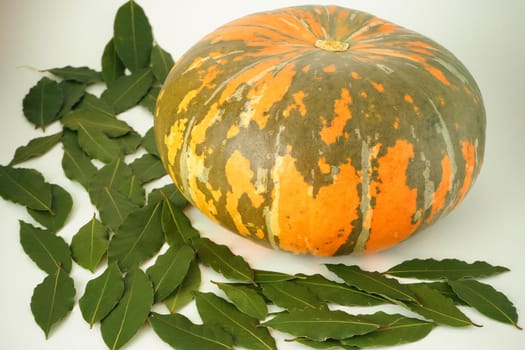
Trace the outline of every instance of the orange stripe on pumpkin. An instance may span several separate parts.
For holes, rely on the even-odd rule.
[[[433,195],[433,199],[431,213],[430,217],[427,220],[427,222],[431,222],[434,220],[434,216],[445,207],[446,201],[446,197],[451,188],[452,184],[452,166],[450,158],[448,155],[444,155],[441,162],[442,174],[440,183]]]
[[[476,160],[475,147],[471,142],[467,141],[462,141],[462,153],[465,163],[465,175],[463,184],[459,191],[460,195],[457,205],[459,205],[463,200],[466,194],[471,187],[473,178]]]
[[[332,144],[336,142],[338,137],[343,136],[343,132],[347,122],[349,120],[353,117],[350,108],[351,103],[352,105],[352,98],[350,92],[347,88],[341,88],[341,98],[334,101],[334,109],[335,115],[331,122],[330,126],[324,126],[320,133],[321,139],[327,144]]]
[[[445,76],[443,72],[437,68],[432,66],[429,64],[424,64],[424,66],[425,70],[429,72],[431,74],[439,81],[445,85],[448,86],[450,86],[450,82],[448,80]]]

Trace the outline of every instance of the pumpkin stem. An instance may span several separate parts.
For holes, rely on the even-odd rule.
[[[349,43],[335,40],[324,40],[320,39],[315,42],[315,46],[318,48],[328,51],[335,52],[343,52],[349,49],[350,46]]]

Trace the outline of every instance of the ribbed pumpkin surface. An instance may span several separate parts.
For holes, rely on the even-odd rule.
[[[185,196],[206,215],[227,228],[244,236],[287,251],[319,255],[332,255],[376,251],[392,246],[431,224],[457,206],[463,199],[479,172],[484,151],[485,113],[479,90],[470,73],[448,50],[422,35],[363,12],[332,6],[305,6],[288,8],[251,15],[228,23],[203,38],[175,64],[158,98],[155,122],[156,139],[162,159],[175,183]]]

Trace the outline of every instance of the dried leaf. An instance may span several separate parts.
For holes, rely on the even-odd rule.
[[[144,272],[137,268],[133,268],[127,274],[124,281],[124,294],[114,309],[101,322],[101,330],[102,336],[106,344],[109,348],[114,350],[119,349],[132,338],[144,323],[147,318],[153,303],[153,289],[151,283]]]
[[[164,236],[161,225],[161,202],[149,204],[143,208],[136,210],[127,216],[126,220],[121,224],[110,242],[108,253],[108,259],[110,262],[117,261],[121,270],[127,270],[134,266],[155,255],[160,249],[164,241]]]
[[[350,266],[339,264],[330,265],[326,265],[328,269],[344,280],[347,285],[357,288],[368,293],[374,293],[390,300],[399,300],[417,302],[414,293],[405,285],[400,284],[397,280],[388,278],[377,272],[373,272],[361,270],[358,266],[354,265]]]
[[[53,215],[48,211],[43,211],[27,208],[28,213],[39,223],[54,233],[58,232],[64,225],[71,211],[73,205],[73,201],[71,195],[61,187],[55,184],[51,184],[52,198],[52,203],[51,208]]]
[[[103,53],[101,61],[102,71],[102,75],[104,80],[108,86],[112,86],[113,83],[119,78],[124,75],[125,67],[118,55],[115,49],[114,44],[114,40],[115,39],[111,38],[105,47]]]
[[[515,307],[511,301],[502,293],[498,291],[490,285],[474,280],[459,280],[448,282],[457,296],[463,300],[469,305],[488,317],[498,321],[512,325],[521,330],[521,327],[517,324],[518,320],[518,315]]]
[[[90,181],[98,169],[93,164],[91,160],[78,144],[77,133],[73,131],[65,130],[62,138],[62,142],[64,154],[62,160],[62,167],[66,176],[70,179],[78,182],[87,189]]]
[[[225,283],[220,283],[216,282],[215,284],[220,288],[239,310],[247,315],[257,319],[262,320],[266,318],[268,314],[268,309],[264,297],[261,295],[253,288],[249,285],[240,285]]]
[[[68,245],[63,239],[52,232],[48,230],[43,230],[20,220],[20,241],[23,248],[26,253],[36,264],[40,268],[48,274],[54,274],[59,267],[67,273],[71,272],[72,262]]]
[[[98,266],[102,258],[106,254],[109,244],[109,232],[94,215],[91,220],[81,227],[77,233],[73,237],[71,243],[71,251],[73,259],[81,266],[93,272]]]
[[[130,75],[120,77],[106,90],[101,94],[101,99],[113,108],[113,109],[117,114],[123,112],[128,109],[135,106],[147,93],[153,82],[153,75],[150,69],[141,69]]]
[[[160,92],[160,87],[152,87],[148,92],[141,100],[139,104],[145,108],[153,115],[155,111],[156,104],[158,95]]]
[[[287,281],[298,279],[302,279],[305,277],[298,275],[292,275],[285,273],[273,271],[261,270],[254,269],[254,277],[255,275],[254,281],[258,284],[271,283]]]
[[[193,228],[190,221],[181,209],[176,206],[165,194],[165,198],[162,210],[162,225],[166,240],[167,243],[172,246],[176,245],[189,244],[192,239],[199,237],[198,231]]]
[[[164,177],[167,173],[160,159],[150,154],[144,154],[143,156],[134,160],[130,165],[133,172],[138,177],[142,184],[147,183],[160,178]]]
[[[475,325],[465,314],[458,309],[452,300],[445,297],[437,291],[425,285],[418,285],[414,284],[409,286],[416,296],[418,301],[417,303],[410,302],[405,304],[408,308],[426,318],[434,321],[440,324],[444,324],[454,327],[461,327]]]
[[[44,178],[41,173],[33,169],[20,168],[16,168],[0,165],[0,194],[3,198],[35,210],[40,210],[47,211],[53,215],[52,206],[52,188],[50,184],[45,182]]]
[[[121,60],[130,71],[134,72],[142,68],[149,66],[151,53],[153,42],[153,37],[151,27],[142,7],[133,1],[129,1],[122,5],[117,11],[114,23],[114,33],[113,37],[115,49]]]
[[[317,298],[315,294],[304,285],[299,284],[294,281],[282,281],[284,282],[267,283],[262,285],[262,293],[277,306],[290,310],[313,309],[322,309],[327,307],[326,303]]]
[[[174,64],[174,61],[170,53],[169,53],[163,49],[158,45],[154,45],[151,54],[151,64],[153,73],[156,79],[163,83]]]
[[[41,156],[45,154],[53,148],[60,141],[62,136],[62,132],[58,132],[58,133],[51,135],[37,138],[33,139],[27,143],[27,145],[18,147],[15,152],[15,154],[9,165],[13,166],[18,164]]]
[[[398,314],[388,314],[381,311],[371,315],[360,315],[360,317],[376,323],[381,324],[380,328],[372,332],[342,340],[342,344],[363,348],[383,346],[394,346],[417,341],[427,336],[436,324],[415,318],[411,318]]]
[[[84,320],[90,324],[90,326],[100,321],[110,313],[122,297],[124,290],[124,281],[120,271],[116,263],[114,263],[109,265],[105,271],[99,276],[91,280],[87,283],[84,295],[79,300],[79,306]]]
[[[196,349],[217,350],[233,349],[233,339],[231,335],[223,331],[219,325],[196,325],[184,316],[180,314],[164,315],[152,313],[149,319],[155,332],[161,339],[174,348],[181,350],[192,350]]]
[[[160,158],[156,144],[154,132],[154,127],[151,127],[146,133],[143,138],[142,144],[143,146],[149,154],[156,156],[158,158]]]
[[[348,338],[354,336],[372,332],[380,328],[379,324],[364,319],[338,310],[333,311],[328,309],[303,309],[280,313],[272,319],[262,324],[264,325],[299,337],[305,337],[317,341],[324,341],[328,339],[335,339],[339,340]]]
[[[482,261],[477,261],[473,263],[469,263],[455,259],[445,259],[441,260],[429,259],[415,259],[406,261],[391,268],[384,273],[403,278],[414,278],[432,280],[438,280],[443,279],[454,280],[468,277],[473,278],[487,277],[504,272],[509,271],[508,268],[500,266],[494,266]]]
[[[36,85],[31,88],[23,100],[23,112],[27,120],[39,128],[45,129],[46,126],[58,119],[58,114],[63,103],[63,91],[57,82],[46,77],[43,77],[38,81]]]
[[[75,292],[74,283],[70,276],[62,269],[59,268],[51,274],[46,277],[34,290],[31,300],[31,310],[36,322],[44,332],[47,338],[51,329],[54,324],[64,317],[73,309]]]
[[[388,303],[388,301],[378,295],[370,294],[349,286],[329,280],[318,274],[304,277],[296,280],[298,284],[307,286],[320,300],[347,306],[373,306]]]
[[[64,67],[45,70],[65,80],[69,80],[87,84],[103,81],[100,73],[90,68],[85,66],[79,67],[74,67],[69,65]]]
[[[191,247],[186,245],[175,247],[170,247],[164,254],[159,256],[154,264],[146,271],[153,284],[155,297],[155,302],[162,301],[172,294],[177,287],[183,282],[189,270],[191,264],[195,257],[195,253]]]
[[[198,311],[204,324],[219,324],[228,332],[234,336],[235,345],[255,350],[276,350],[276,344],[266,328],[259,326],[259,322],[255,319],[239,311],[234,305],[211,293],[196,293],[196,302]]]
[[[169,297],[164,300],[164,303],[168,309],[170,313],[174,313],[190,303],[194,298],[194,291],[198,290],[200,286],[201,282],[201,274],[199,264],[195,261],[193,261],[183,281]]]
[[[61,118],[72,110],[83,97],[85,93],[86,85],[82,83],[78,83],[74,81],[63,80],[59,84],[63,93],[63,103],[61,108],[58,113],[58,117]]]
[[[216,271],[222,274],[229,279],[254,283],[254,273],[247,262],[240,256],[233,254],[227,246],[217,244],[207,238],[202,237],[193,240],[193,244],[200,260],[203,264],[210,267]]]

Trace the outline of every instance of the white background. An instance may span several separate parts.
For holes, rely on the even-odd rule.
[[[325,272],[321,266],[323,262],[357,264],[368,269],[385,269],[406,259],[454,257],[468,261],[483,260],[510,268],[511,272],[486,280],[512,299],[525,320],[525,184],[525,71],[525,45],[523,19],[525,1],[498,1],[416,0],[352,1],[332,0],[336,4],[367,11],[420,32],[443,44],[459,57],[475,77],[483,93],[488,119],[486,155],[482,172],[469,195],[457,210],[423,233],[388,251],[368,256],[325,259],[292,256],[286,253],[274,252],[247,242],[211,224],[194,211],[190,212],[196,227],[218,242],[228,244],[235,253],[242,255],[256,268],[308,273]],[[86,65],[99,70],[102,50],[112,34],[113,19],[117,9],[124,1],[104,0],[75,1],[69,0],[0,0],[0,164],[8,164],[17,147],[42,134],[27,123],[22,114],[22,98],[42,75],[35,70],[71,65],[80,66]],[[19,219],[32,222],[25,209],[0,199],[0,350],[15,349],[105,349],[98,327],[91,328],[82,320],[78,307],[59,326],[55,327],[47,341],[31,316],[29,304],[33,289],[45,276],[24,253],[19,243]],[[141,0],[141,4],[150,19],[156,40],[176,58],[204,35],[225,22],[256,11],[304,3],[300,1],[284,0],[163,1]],[[453,349],[504,350],[524,349],[525,333],[510,326],[491,321],[472,310],[466,310],[468,315],[484,328],[456,329],[438,326],[425,340],[396,348],[405,350]],[[55,147],[51,153],[40,159],[22,165],[39,169],[49,182],[60,184],[73,195],[75,206],[66,227],[59,233],[69,242],[76,230],[90,218],[94,210],[81,186],[66,179],[60,167],[61,147]],[[148,326],[127,345],[125,349],[169,349]],[[151,126],[152,118],[138,108],[122,116],[142,134]],[[78,299],[91,275],[76,265],[71,273],[75,280]],[[301,346],[281,341],[287,336],[275,332],[280,349],[305,349]],[[190,307],[183,311],[194,321],[199,321],[195,309]],[[218,275],[205,271],[204,280],[221,279]],[[49,128],[48,134],[59,130],[56,125]],[[206,281],[203,289],[213,289]]]

